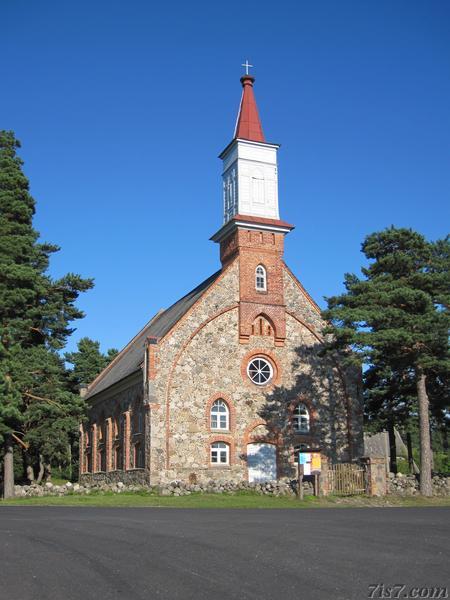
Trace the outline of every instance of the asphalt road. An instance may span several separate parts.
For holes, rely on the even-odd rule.
[[[449,586],[450,510],[443,508],[253,510],[136,508],[4,507],[0,509],[0,600],[181,599],[211,600],[234,599],[362,600],[370,597],[370,584],[405,585],[404,595],[413,587]]]

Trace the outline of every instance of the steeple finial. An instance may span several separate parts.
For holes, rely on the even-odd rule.
[[[263,132],[260,120],[253,90],[253,86],[255,79],[248,71],[251,66],[247,60],[243,65],[246,69],[246,74],[242,76],[240,80],[243,87],[243,91],[239,111],[234,137],[259,142],[265,142],[265,138]]]
[[[247,61],[240,66],[242,66],[246,68],[246,75],[249,75],[249,68],[254,66],[250,64],[249,65],[248,59],[245,60]]]

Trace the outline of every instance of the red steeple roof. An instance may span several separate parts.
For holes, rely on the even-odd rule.
[[[265,138],[263,133],[253,90],[253,85],[255,78],[249,74],[242,76],[240,80],[243,86],[243,90],[241,102],[234,138],[239,138],[261,142],[265,142]]]

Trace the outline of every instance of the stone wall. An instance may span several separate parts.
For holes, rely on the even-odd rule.
[[[126,471],[120,470],[111,471],[107,472],[85,473],[80,476],[80,483],[84,485],[93,485],[103,483],[114,483],[121,482],[129,485],[138,484],[143,485],[148,483],[145,469],[131,469]]]
[[[404,496],[413,496],[419,494],[420,479],[419,476],[413,475],[403,475],[399,473],[396,475],[393,473],[389,473],[387,488],[387,493]],[[450,477],[445,475],[434,475],[432,478],[432,488],[434,496],[446,496],[450,495]]]

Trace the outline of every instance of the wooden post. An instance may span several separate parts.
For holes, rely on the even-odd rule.
[[[12,436],[7,434],[4,444],[4,454],[3,461],[4,465],[3,475],[4,473],[3,482],[3,495],[4,499],[13,498],[15,493],[14,486],[14,474],[13,453]]]
[[[302,486],[303,481],[304,469],[304,465],[302,464],[298,464],[298,488],[297,495],[300,500],[303,500],[303,484]]]
[[[412,448],[412,444],[411,433],[407,431],[407,446],[408,460],[409,470],[410,474],[414,474],[414,464]]]
[[[319,495],[319,475],[318,473],[314,473],[314,494],[317,498]]]

